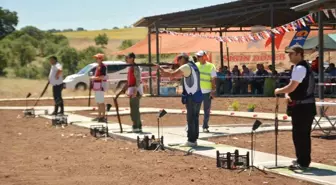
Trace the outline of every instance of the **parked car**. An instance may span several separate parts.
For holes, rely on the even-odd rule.
[[[89,64],[83,68],[77,73],[72,75],[67,76],[63,81],[65,83],[65,87],[68,89],[77,90],[85,90],[89,88],[90,76],[92,76],[95,72],[96,68],[98,64],[96,63],[92,63],[90,64]],[[107,66],[108,84],[109,88],[119,88],[119,87],[124,85],[127,81],[127,73],[128,71],[127,66],[122,66],[122,64],[126,64],[126,62],[120,61],[104,61],[103,63]]]

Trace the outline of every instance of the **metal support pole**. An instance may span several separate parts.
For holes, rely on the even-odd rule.
[[[224,63],[223,50],[223,42],[220,42],[220,65],[222,69],[224,64],[222,63]],[[222,31],[220,27],[220,31],[219,34],[221,38],[222,36]]]
[[[158,65],[160,63],[159,42],[159,29],[157,24],[155,24],[156,38],[156,59]],[[157,94],[159,97],[160,93],[160,74],[158,69],[157,71]]]
[[[275,71],[275,36],[273,32],[271,34],[271,44],[272,52],[271,50],[272,58],[272,67],[273,65],[272,71],[274,75]],[[271,16],[270,14],[271,20],[270,19],[271,24],[271,27],[273,30],[274,26],[274,8],[272,3],[271,6]]]
[[[148,60],[149,64],[152,64],[151,56],[152,58],[151,51],[151,30],[152,30],[149,26],[148,29]],[[151,96],[153,95],[152,86],[152,69],[153,68],[149,67],[149,92]]]
[[[318,29],[319,45],[318,43],[319,49],[318,47],[319,55],[319,83],[323,83],[324,81],[324,56],[323,49],[324,44],[323,35],[323,13],[324,12],[320,11],[318,13]],[[324,86],[322,85],[320,86],[319,87],[319,97],[322,102],[324,98]]]

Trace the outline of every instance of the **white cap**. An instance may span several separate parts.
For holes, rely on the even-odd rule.
[[[196,56],[200,56],[201,57],[207,54],[206,53],[204,50],[201,50],[197,52],[196,55]]]

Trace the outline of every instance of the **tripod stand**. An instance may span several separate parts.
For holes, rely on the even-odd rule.
[[[276,94],[276,99],[275,116],[275,120],[274,124],[275,130],[275,164],[274,166],[270,166],[266,167],[269,169],[284,168],[286,167],[284,166],[278,166],[278,118],[279,102],[279,97],[281,96],[277,95]]]
[[[108,125],[108,116],[107,115],[110,110],[112,106],[111,104],[106,104],[105,119],[106,120],[104,120],[106,124],[106,129],[105,138],[106,140],[108,136],[109,138],[109,135],[108,130],[109,132]]]
[[[249,170],[250,168],[249,175],[250,176],[253,169],[256,169],[261,172],[265,174],[268,174],[263,170],[259,169],[258,167],[254,166],[254,151],[255,153],[254,139],[253,139],[255,135],[255,130],[263,123],[258,120],[256,120],[253,125],[251,133],[251,150],[250,148],[251,152],[251,165],[248,166]],[[244,169],[239,172],[239,173],[245,170],[246,169]]]
[[[157,118],[158,128],[158,132],[157,145],[156,149],[153,151],[156,151],[160,149],[160,147],[163,151],[164,149],[163,140],[163,136],[160,137],[160,118],[161,118],[167,114],[167,113],[163,108],[159,113],[158,117]]]

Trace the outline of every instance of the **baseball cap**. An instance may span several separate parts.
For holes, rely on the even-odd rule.
[[[104,54],[100,53],[97,54],[93,56],[93,57],[97,59],[104,59]]]
[[[197,56],[201,57],[207,54],[206,53],[204,50],[201,50],[197,52],[196,55]]]
[[[285,53],[304,53],[303,47],[301,45],[297,44],[294,45],[290,47],[288,47],[285,49]]]
[[[135,59],[136,57],[134,53],[132,51],[130,54],[129,52],[126,56],[127,58],[131,58]]]
[[[182,58],[184,58],[187,62],[189,60],[189,56],[185,53],[182,53],[177,56],[177,61],[181,59]]]

